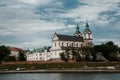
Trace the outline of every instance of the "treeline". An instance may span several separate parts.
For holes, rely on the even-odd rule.
[[[23,52],[19,52],[17,59],[15,56],[11,56],[11,53],[7,46],[1,45],[0,46],[0,62],[3,61],[25,61],[26,59],[25,54]]]
[[[87,47],[75,48],[71,48],[71,47],[65,50],[65,52],[61,53],[60,52],[61,59],[67,62],[67,61],[72,60],[77,62],[86,61],[120,61],[120,48],[111,41],[105,43],[103,43],[99,45],[95,45],[92,47]]]

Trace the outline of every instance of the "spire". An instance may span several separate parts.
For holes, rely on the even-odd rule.
[[[86,22],[86,26],[85,24],[86,29],[89,29],[89,25],[87,21]]]
[[[77,23],[76,31],[74,35],[77,36],[82,36],[81,32],[79,30],[79,25]]]
[[[79,29],[79,25],[77,23],[76,32],[76,33],[80,33]]]

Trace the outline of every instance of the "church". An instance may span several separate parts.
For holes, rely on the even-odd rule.
[[[79,25],[77,25],[76,30],[74,34],[75,35],[65,35],[54,33],[54,35],[52,39],[52,47],[48,50],[50,51],[51,59],[60,59],[60,53],[65,52],[65,50],[71,47],[73,48],[86,47],[92,47],[93,46],[92,39],[92,32],[89,28],[89,25],[86,21],[85,28],[85,29],[83,33],[81,33],[79,29]]]
[[[83,33],[81,33],[79,29],[79,25],[76,26],[76,30],[74,34],[72,35],[64,35],[56,33],[54,33],[52,40],[52,45],[51,47],[47,49],[47,48],[41,51],[40,49],[38,50],[39,49],[34,49],[31,54],[30,52],[27,56],[27,61],[46,61],[51,60],[60,59],[60,53],[65,52],[67,48],[68,49],[74,48],[76,49],[82,47],[91,47],[93,46],[92,39],[92,32],[89,28],[89,25],[86,21],[85,28],[85,29]]]

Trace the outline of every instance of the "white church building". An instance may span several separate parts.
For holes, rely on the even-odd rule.
[[[92,39],[92,32],[89,28],[89,24],[87,22],[85,25],[85,29],[83,33],[83,35],[79,30],[79,25],[77,25],[76,30],[74,34],[75,35],[65,35],[54,33],[52,40],[52,44],[51,48],[48,49],[50,50],[45,50],[42,52],[36,52],[38,53],[34,52],[32,53],[27,55],[27,61],[39,61],[43,60],[45,61],[49,60],[60,59],[60,53],[65,52],[65,51],[68,47],[72,47],[77,48],[85,46],[91,47],[93,46]]]

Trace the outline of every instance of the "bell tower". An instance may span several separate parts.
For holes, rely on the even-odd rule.
[[[82,37],[82,34],[79,30],[79,25],[77,23],[76,32],[73,34],[78,37]]]
[[[83,33],[84,35],[84,40],[85,46],[92,46],[92,32],[89,28],[89,26],[88,22],[86,22],[85,27],[85,29]]]

